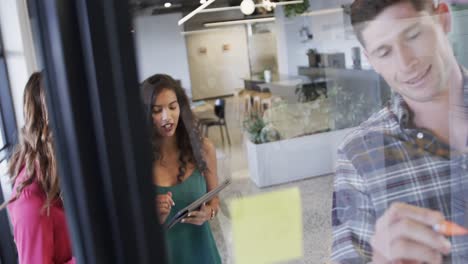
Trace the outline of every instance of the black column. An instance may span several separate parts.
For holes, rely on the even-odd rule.
[[[30,0],[30,13],[34,20],[33,29],[37,38],[39,59],[45,71],[48,105],[54,136],[56,153],[68,222],[73,244],[74,255],[80,263],[166,263],[162,233],[157,220],[152,189],[150,144],[141,104],[133,44],[130,29],[131,21],[127,2],[111,0]]]

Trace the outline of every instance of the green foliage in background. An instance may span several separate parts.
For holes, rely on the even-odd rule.
[[[261,140],[260,135],[261,131],[265,126],[266,125],[262,118],[259,114],[255,113],[253,113],[248,116],[243,122],[244,129],[245,129],[249,136],[250,141],[254,143],[254,144],[258,144],[262,143]]]
[[[281,139],[279,132],[270,124],[267,124],[263,119],[260,114],[256,113],[252,113],[243,121],[243,125],[246,132],[248,133],[250,141],[255,144],[259,144],[271,142],[276,141]]]
[[[298,102],[308,102],[312,101],[316,99],[320,96],[317,91],[318,87],[317,86],[319,85],[309,84],[302,84],[295,89],[295,93],[298,97]]]
[[[308,49],[307,54],[317,54],[318,53],[317,49],[313,48],[312,49]]]
[[[260,135],[260,139],[261,143],[265,143],[277,141],[281,139],[281,137],[279,132],[272,124],[268,124],[261,130]]]
[[[303,3],[300,4],[286,5],[284,7],[285,16],[287,17],[291,17],[296,16],[302,14],[307,11],[310,5],[309,2],[309,0],[304,0]],[[286,2],[288,1],[283,1]]]

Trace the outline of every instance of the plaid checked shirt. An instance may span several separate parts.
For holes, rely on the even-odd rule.
[[[333,233],[332,260],[341,263],[367,263],[371,261],[372,249],[369,243],[374,231],[376,221],[392,203],[397,201],[442,212],[449,219],[463,225],[467,224],[465,214],[466,198],[468,189],[464,180],[468,178],[468,155],[451,151],[448,145],[440,141],[427,130],[411,127],[408,108],[400,95],[394,94],[387,107],[372,116],[349,134],[339,148],[334,186],[332,217]],[[452,255],[444,258],[444,263],[468,263],[468,238],[452,238]],[[462,69],[464,79],[463,92],[466,106],[468,106],[468,73]]]

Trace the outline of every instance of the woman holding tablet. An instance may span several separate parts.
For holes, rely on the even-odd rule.
[[[153,179],[155,186],[156,200],[160,222],[162,224],[169,220],[177,212],[193,202],[218,185],[215,148],[209,140],[202,138],[198,129],[187,97],[184,91],[176,81],[168,75],[156,74],[145,80],[142,85],[144,101],[146,106],[147,116],[152,125]],[[170,263],[178,264],[191,263],[221,263],[221,259],[216,246],[208,221],[215,217],[219,208],[219,201],[217,197],[202,206],[198,211],[193,211],[179,223],[166,232],[166,241]]]

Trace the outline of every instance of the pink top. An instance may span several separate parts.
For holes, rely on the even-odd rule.
[[[37,181],[33,181],[30,185],[26,186],[22,191],[18,199],[8,205],[8,209],[14,232],[14,238],[18,251],[19,259],[19,263],[24,263],[47,264],[51,263],[64,264],[75,264],[75,260],[72,255],[71,246],[62,202],[58,200],[51,205],[50,210],[50,215],[47,217],[47,209],[42,209],[46,198],[45,194]],[[16,190],[16,184],[25,180],[25,169],[22,169],[13,189]]]

